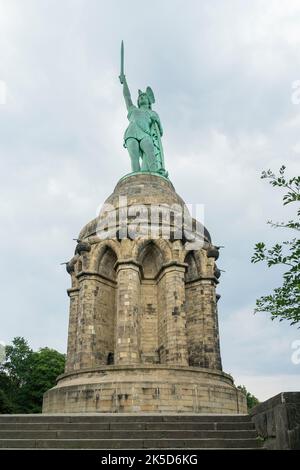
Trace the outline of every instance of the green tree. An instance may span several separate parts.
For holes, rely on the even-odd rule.
[[[247,390],[245,386],[243,385],[239,385],[237,388],[246,396],[247,402],[247,406],[248,410],[249,410],[258,404],[259,404],[259,400],[253,395],[249,392]]]
[[[32,353],[31,364],[31,372],[25,387],[27,398],[27,408],[29,412],[36,413],[40,412],[42,407],[43,394],[55,385],[57,376],[64,372],[65,362],[65,356],[57,351],[46,347],[39,350],[40,351]]]
[[[13,391],[11,382],[9,376],[5,373],[1,371],[0,374],[0,412],[1,414],[14,413],[15,409],[13,404],[11,400],[12,392]]]
[[[31,349],[24,338],[18,337],[13,340],[12,345],[6,346],[6,357],[3,363],[0,367],[0,412],[28,413],[37,413],[42,411],[42,400],[44,392],[54,386],[56,377],[64,372],[65,359],[64,355],[52,349],[47,348],[43,348],[35,352]]]
[[[32,356],[33,352],[24,338],[20,337],[15,337],[12,342],[12,345],[7,345],[5,348],[5,352],[6,356],[4,361],[2,365],[3,370],[7,373],[11,381],[15,387],[19,388],[26,383],[29,374],[29,370]]]
[[[282,285],[274,289],[272,293],[256,300],[256,305],[255,312],[270,312],[272,321],[277,318],[281,321],[285,319],[289,320],[292,326],[300,321],[300,238],[294,237],[280,243],[276,243],[272,248],[267,248],[264,242],[257,243],[251,260],[252,264],[262,261],[266,262],[268,267],[275,266],[281,266],[286,268],[283,277]],[[274,187],[284,188],[285,192],[283,196],[283,206],[294,203],[299,204],[300,198],[300,176],[287,179],[285,175],[285,166],[282,166],[279,171],[279,175],[275,175],[271,170],[264,171],[261,176],[262,179],[268,179],[270,184]],[[300,210],[298,204],[297,211],[296,220],[290,220],[287,222],[275,223],[267,221],[272,227],[288,229],[296,233],[300,231]]]

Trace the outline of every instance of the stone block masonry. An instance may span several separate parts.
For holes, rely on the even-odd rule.
[[[105,413],[140,412],[247,413],[245,396],[234,386],[233,379],[222,371],[219,337],[216,288],[218,284],[216,262],[217,252],[206,229],[197,232],[198,238],[202,237],[202,245],[196,250],[186,250],[185,239],[175,239],[174,234],[178,229],[178,217],[158,217],[158,237],[140,236],[125,239],[119,235],[124,229],[124,217],[121,226],[117,226],[116,236],[102,238],[98,236],[98,228],[105,226],[111,228],[111,220],[121,221],[120,211],[124,211],[123,202],[125,197],[129,208],[136,204],[143,205],[143,225],[150,223],[150,207],[170,207],[186,210],[185,202],[177,195],[171,182],[157,175],[141,173],[122,178],[106,202],[105,209],[98,217],[86,225],[81,232],[74,256],[67,266],[73,284],[68,292],[70,299],[70,311],[67,360],[65,374],[58,378],[57,385],[45,394],[43,412],[50,413],[97,412]],[[165,225],[169,223],[169,237],[163,236]],[[129,219],[127,225],[133,222]]]

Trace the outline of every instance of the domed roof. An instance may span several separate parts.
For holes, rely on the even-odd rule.
[[[138,172],[124,177],[118,182],[112,194],[107,198],[106,203],[114,205],[114,207],[118,207],[120,196],[126,196],[128,205],[137,204],[142,204],[146,205],[151,204],[166,204],[170,205],[175,204],[179,204],[182,208],[185,204],[184,201],[176,192],[173,185],[170,180],[155,173],[148,173]]]
[[[148,207],[158,207],[171,208],[176,212],[188,211],[185,203],[181,197],[177,194],[172,183],[166,178],[154,173],[139,172],[127,175],[119,180],[112,194],[106,200],[100,212],[99,216],[94,219],[85,226],[81,231],[78,238],[82,240],[88,237],[96,235],[98,229],[102,222],[108,218],[107,214],[113,211],[119,214],[119,209],[125,207],[129,207],[141,205]],[[208,231],[204,227],[204,237],[209,243],[211,240]]]

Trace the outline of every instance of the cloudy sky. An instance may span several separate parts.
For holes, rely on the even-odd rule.
[[[262,400],[281,391],[300,390],[300,365],[292,362],[293,342],[300,340],[300,330],[285,323],[272,322],[266,314],[253,315],[255,299],[280,285],[281,270],[249,263],[256,241],[274,242],[288,235],[265,224],[267,220],[285,220],[292,214],[289,209],[282,209],[280,192],[260,178],[261,171],[270,168],[276,171],[284,163],[291,176],[299,171],[300,137],[300,106],[292,100],[293,85],[300,77],[300,0],[279,1],[275,0],[166,0],[162,1],[126,0],[0,0],[0,148],[1,170],[0,200],[1,248],[1,308],[0,341],[9,343],[14,336],[24,336],[34,348],[49,346],[65,352],[67,338],[69,277],[60,263],[72,258],[77,236],[82,226],[96,215],[98,207],[112,191],[119,178],[130,170],[130,162],[121,140],[127,123],[121,88],[118,80],[120,41],[124,38],[126,50],[126,75],[134,98],[138,89],[151,85],[156,95],[155,109],[160,115],[163,126],[166,165],[177,192],[189,203],[205,204],[205,222],[216,244],[224,245],[218,265],[224,270],[218,290],[222,297],[219,303],[220,332],[224,370]]]

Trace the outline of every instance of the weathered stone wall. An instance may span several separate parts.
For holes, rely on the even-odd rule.
[[[269,449],[274,450],[279,450],[300,449],[300,392],[283,392],[256,406],[250,412],[251,416],[259,436],[265,440],[264,446]]]
[[[133,368],[129,366],[109,366],[95,370],[87,370],[75,375],[62,377],[57,388],[51,390],[45,394],[43,412],[52,413],[54,409],[56,413],[88,412],[168,412],[215,413],[222,414],[247,412],[245,395],[234,387],[231,377],[219,371],[198,368],[166,366],[162,365],[148,366],[144,365]]]
[[[132,263],[120,263],[117,269],[117,281],[118,285],[117,292],[117,308],[116,331],[116,343],[115,364],[139,364],[141,359],[140,354],[141,349],[140,340],[140,316],[141,312],[140,291],[140,278],[139,267]]]
[[[167,287],[166,284],[166,276],[161,276],[158,281],[158,348],[159,362],[163,364],[167,364],[167,351],[166,347],[167,329],[167,321],[165,313],[167,308],[166,301],[166,295],[165,295]]]
[[[116,288],[115,284],[107,280],[103,279],[98,275],[94,274],[84,273],[80,276],[77,313],[77,321],[75,325],[70,321],[69,332],[69,338],[70,344],[75,345],[76,349],[73,366],[74,369],[80,369],[88,367],[93,367],[103,364],[107,364],[107,358],[109,353],[114,351],[114,345],[115,339],[114,335],[115,325],[115,295]],[[73,317],[75,322],[75,314]]]
[[[117,236],[104,240],[97,237],[97,225],[111,219],[111,206],[82,230],[74,256],[66,267],[72,278],[72,287],[69,291],[70,301],[70,316],[66,373],[77,371],[78,377],[69,381],[62,377],[54,389],[45,395],[45,410],[61,412],[64,408],[69,411],[99,410],[103,411],[126,410],[197,410],[201,412],[245,412],[245,403],[231,381],[216,373],[222,369],[220,354],[216,295],[217,271],[215,262],[219,251],[213,246],[208,232],[204,230],[202,245],[194,251],[186,250],[185,241],[174,239],[175,229],[179,219],[159,217],[158,233],[167,224],[173,224],[169,238],[159,237],[151,240],[143,237],[121,239]],[[172,205],[182,209],[185,203],[176,193],[171,183],[163,178],[153,175],[140,174],[131,176],[120,181],[107,202],[117,209],[116,220],[120,220],[120,196],[126,197],[128,204],[145,204],[149,210],[151,204]],[[101,377],[101,390],[94,385],[96,370],[107,366]],[[121,405],[116,397],[123,394],[125,398]],[[142,223],[147,223],[149,215],[147,211]]]
[[[76,348],[74,369],[79,369],[96,366],[97,362],[96,337],[95,325],[94,320],[96,308],[95,293],[99,282],[97,277],[89,274],[83,274],[80,278],[79,285],[78,312],[77,329]]]
[[[161,275],[160,284],[160,299],[164,298],[159,305],[160,324],[163,326],[160,346],[162,346],[163,356],[160,363],[184,365],[188,365],[186,337],[186,325],[184,304],[185,300],[184,279],[184,267],[177,265],[166,266]],[[161,284],[163,279],[163,284]]]
[[[94,316],[95,334],[95,346],[97,353],[97,364],[106,365],[111,357],[111,361],[113,361],[115,346],[116,306],[116,284],[113,283],[107,280],[101,279],[94,293],[96,301]]]
[[[77,336],[78,314],[78,307],[79,303],[78,299],[79,295],[79,288],[75,288],[73,289],[69,289],[68,293],[70,300],[69,320],[68,339],[67,354],[66,365],[66,369],[65,367],[66,372],[70,372],[75,369],[75,365],[77,346]]]
[[[221,365],[219,343],[219,338],[217,318],[216,296],[215,287],[210,280],[202,280],[201,284],[203,295],[202,303],[204,320],[204,332],[203,337],[204,353],[205,367],[216,369],[221,369]]]
[[[141,336],[141,363],[152,363],[154,364],[159,362],[158,347],[158,298],[156,280],[146,280],[142,282],[141,289],[141,328],[140,332]]]
[[[187,283],[186,288],[187,335],[188,345],[189,364],[194,366],[211,368],[212,369],[222,369],[220,353],[218,324],[216,298],[214,285],[209,281],[196,280],[196,281]]]

